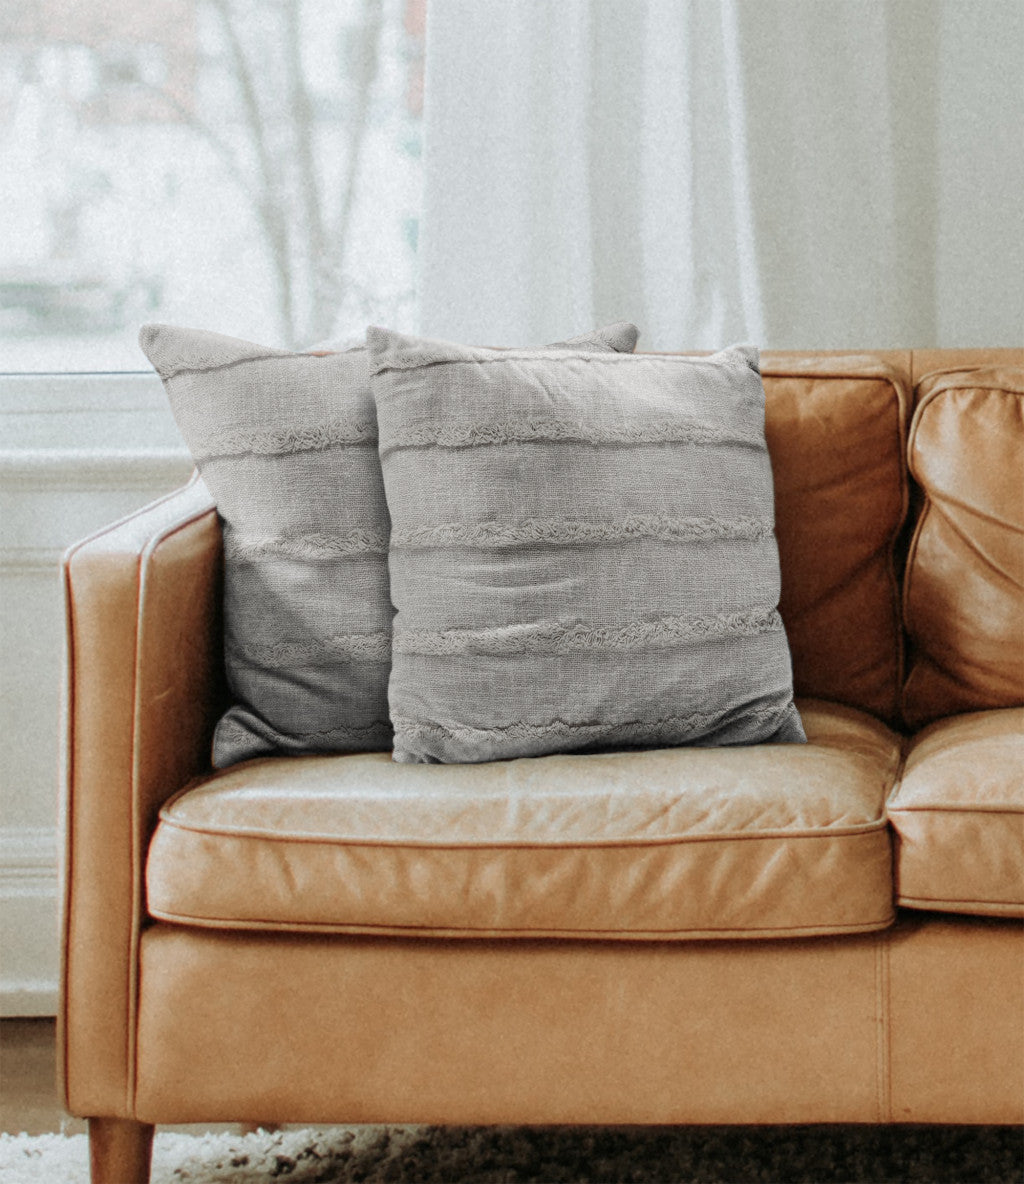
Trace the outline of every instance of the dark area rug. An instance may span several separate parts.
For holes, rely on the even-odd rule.
[[[358,1149],[343,1133],[311,1179],[320,1182],[389,1181],[422,1184],[465,1182],[484,1184],[652,1182],[659,1184],[764,1182],[822,1184],[826,1182],[955,1182],[961,1184],[1018,1184],[1024,1179],[1024,1132],[1019,1128],[995,1127],[834,1127],[636,1128],[418,1128],[396,1137],[386,1128]],[[280,1177],[287,1178],[294,1169],[282,1163]]]

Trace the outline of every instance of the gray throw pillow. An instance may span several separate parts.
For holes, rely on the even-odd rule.
[[[154,324],[141,328],[140,344],[164,382],[176,421],[222,517],[225,549],[225,665],[234,703],[219,722],[213,741],[213,762],[218,768],[261,754],[390,749],[393,735],[387,707],[392,615],[387,568],[389,524],[377,450],[377,428],[364,345],[341,352],[293,353],[198,330]],[[635,348],[637,329],[623,322],[564,346],[598,351]]]
[[[774,531],[772,474],[764,434],[764,396],[755,349],[735,347],[706,358],[516,350],[499,354],[370,328],[367,341],[384,482],[392,524],[389,566],[395,616],[389,694],[396,762],[470,762],[574,750],[683,744],[717,745],[806,740],[793,700],[790,652],[777,607],[781,579]]]

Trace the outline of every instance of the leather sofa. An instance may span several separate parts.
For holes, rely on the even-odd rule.
[[[260,759],[213,773],[209,737],[225,701],[219,617],[221,539],[217,516],[199,480],[72,548],[65,559],[67,622],[64,950],[60,1070],[67,1109],[90,1120],[94,1182],[147,1180],[153,1123],[1020,1123],[1024,1117],[1024,578],[1024,350],[763,355],[787,631],[808,744],[726,749],[687,748],[538,758],[471,766],[395,765],[385,753]]]

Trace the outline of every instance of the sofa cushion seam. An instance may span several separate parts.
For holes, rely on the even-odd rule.
[[[286,834],[272,831],[256,832],[187,824],[161,815],[160,824],[190,834],[199,834],[217,838],[272,843],[301,843],[332,847],[375,848],[452,851],[472,850],[555,850],[643,848],[670,846],[683,846],[699,842],[711,842],[815,840],[838,838],[856,838],[887,830],[889,823],[884,816],[869,823],[809,831],[770,831],[759,834],[719,833],[704,835],[685,835],[654,839],[568,840],[560,842],[470,841],[458,843],[409,839],[347,838],[302,834]]]
[[[422,932],[452,934],[499,934],[561,937],[578,934],[580,939],[627,936],[632,934],[657,935],[704,934],[735,935],[738,940],[744,935],[813,936],[853,932],[867,933],[883,931],[893,924],[896,915],[892,909],[884,918],[847,924],[826,922],[818,925],[762,927],[687,927],[671,929],[571,929],[477,926],[453,925],[405,925],[382,922],[302,922],[259,919],[226,919],[173,912],[163,909],[150,911],[155,920],[231,932],[235,930],[251,930],[275,932],[378,932],[391,933],[401,930],[412,936]]]
[[[960,814],[969,815],[986,814],[998,816],[1017,817],[1024,814],[1024,805],[1011,804],[1007,805],[963,805],[938,803],[917,806],[913,805],[905,806],[898,803],[889,807],[889,817],[901,814],[924,814],[928,813],[941,814]]]
[[[129,1021],[127,1035],[130,1051],[128,1094],[131,1116],[137,1114],[138,1096],[138,1051],[141,1010],[139,1006],[141,963],[139,956],[144,917],[148,912],[148,899],[146,875],[150,835],[144,845],[138,842],[141,821],[138,816],[140,773],[139,765],[141,722],[140,688],[143,632],[146,597],[146,574],[161,545],[200,522],[216,509],[212,506],[205,506],[200,510],[166,525],[152,534],[137,554],[136,576],[135,660],[133,672],[131,820],[132,896],[133,910],[130,939]]]
[[[927,903],[939,905],[946,904],[946,905],[957,904],[966,907],[984,906],[1014,908],[1024,908],[1024,901],[1015,900],[971,899],[953,896],[935,898],[922,896],[908,896],[901,894],[897,897],[897,904],[909,905],[913,903]]]

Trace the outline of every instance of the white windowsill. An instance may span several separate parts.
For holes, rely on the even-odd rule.
[[[13,454],[58,454],[97,454],[113,459],[124,454],[144,456],[158,463],[161,457],[182,456],[188,453],[173,420],[159,377],[152,372],[15,374],[0,372],[0,448],[9,464]]]

